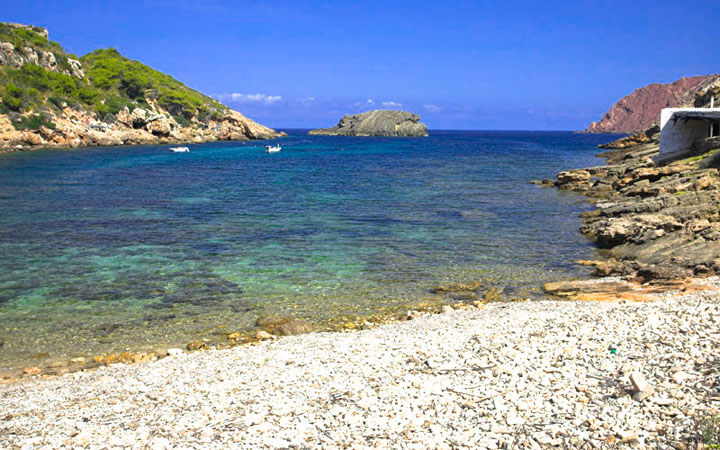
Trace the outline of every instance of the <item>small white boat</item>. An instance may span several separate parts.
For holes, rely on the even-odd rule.
[[[172,152],[177,153],[181,153],[190,152],[189,148],[187,147],[171,147],[168,149]]]
[[[273,146],[267,145],[265,149],[265,152],[268,153],[275,153],[280,152],[282,148],[280,147],[282,146],[278,145]]]

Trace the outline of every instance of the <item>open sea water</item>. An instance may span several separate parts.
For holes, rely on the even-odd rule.
[[[263,141],[214,143],[190,146],[191,153],[169,153],[167,145],[39,151],[0,155],[0,368],[20,367],[32,362],[184,344],[197,338],[222,339],[223,333],[253,329],[256,318],[270,314],[308,319],[321,329],[340,319],[386,313],[432,297],[432,286],[453,282],[482,281],[517,297],[539,297],[542,282],[586,276],[587,270],[572,261],[595,258],[595,249],[578,231],[578,214],[591,206],[582,195],[529,185],[528,180],[554,177],[559,170],[599,164],[596,145],[611,140],[610,136],[551,132],[434,131],[429,138],[363,138],[308,136],[300,130],[289,130],[289,136],[276,141],[284,147],[279,154],[265,154]]]

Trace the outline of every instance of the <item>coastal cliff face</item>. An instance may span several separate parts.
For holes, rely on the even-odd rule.
[[[7,151],[54,147],[80,147],[101,145],[194,143],[225,140],[268,139],[282,135],[247,118],[241,114],[163,74],[135,61],[125,58],[114,49],[98,50],[79,58],[69,54],[58,44],[48,40],[47,30],[38,27],[0,23],[0,151]]]
[[[308,134],[315,135],[348,136],[378,136],[401,137],[421,137],[428,136],[427,127],[420,122],[420,116],[406,111],[384,110],[376,110],[358,114],[344,116],[336,126],[331,128],[311,130]]]
[[[649,127],[625,137],[599,146],[602,149],[624,149],[643,144],[650,144],[659,145],[660,132],[659,121],[659,112],[658,117]],[[686,100],[678,106],[683,107],[710,107],[713,97],[717,103],[720,99],[720,76],[714,75],[704,80],[694,94],[694,98]]]
[[[646,129],[658,121],[660,111],[664,108],[688,105],[693,103],[696,93],[704,89],[709,85],[720,80],[720,76],[716,75],[698,76],[687,78],[683,78],[667,84],[655,83],[643,87],[624,97],[619,101],[597,122],[593,122],[583,131],[590,133],[635,133]]]

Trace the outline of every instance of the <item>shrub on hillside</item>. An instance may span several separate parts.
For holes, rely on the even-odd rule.
[[[7,83],[5,86],[5,91],[3,97],[3,104],[10,110],[15,111],[19,111],[22,107],[23,103],[24,91],[13,83]]]
[[[56,126],[53,122],[50,122],[48,118],[45,114],[41,113],[42,114],[34,114],[29,116],[25,116],[21,117],[19,121],[14,121],[12,122],[15,128],[19,130],[38,130],[42,126],[54,130]]]

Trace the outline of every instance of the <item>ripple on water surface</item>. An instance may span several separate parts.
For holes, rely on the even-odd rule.
[[[596,164],[594,148],[608,137],[565,133],[484,132],[438,132],[425,139],[310,137],[292,133],[282,140],[283,152],[271,155],[263,153],[264,143],[221,143],[192,146],[190,154],[171,154],[162,147],[101,148],[67,151],[43,151],[5,155],[0,160],[0,342],[0,367],[18,366],[42,354],[58,358],[171,345],[253,327],[256,317],[271,314],[303,317],[321,324],[335,317],[369,314],[429,297],[432,286],[442,283],[481,280],[512,287],[519,295],[528,295],[541,281],[578,276],[585,272],[569,261],[592,258],[594,250],[578,232],[577,214],[588,206],[582,197],[529,185],[527,180],[553,176],[560,169]]]

